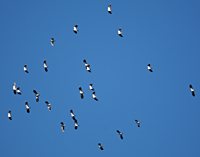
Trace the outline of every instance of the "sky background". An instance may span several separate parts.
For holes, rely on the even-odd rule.
[[[74,1],[68,0],[28,1],[2,0],[0,7],[1,38],[0,69],[1,73],[0,82],[1,107],[0,114],[0,156],[5,157],[17,156],[24,157],[46,156],[51,157],[59,156],[90,157],[116,157],[129,156],[152,157],[187,156],[200,157],[200,127],[199,123],[200,117],[200,91],[200,75],[199,71],[200,63],[200,24],[199,20],[200,10],[200,0],[189,1],[177,0],[142,0],[138,1],[128,0],[103,0],[99,1],[95,0],[78,0]],[[70,115],[70,110],[72,108],[80,126],[78,130],[74,130],[74,123]],[[14,81],[22,91],[22,95],[14,95],[12,89]],[[88,89],[91,82],[97,94],[98,102],[92,99],[92,91]],[[83,58],[91,65],[91,73],[87,72],[84,66]],[[35,89],[40,95],[40,101],[36,103],[33,91]],[[196,91],[196,97],[192,96],[189,87],[191,83]],[[44,58],[50,70],[46,73],[43,67]],[[25,102],[26,100],[31,108],[30,113],[26,113]],[[84,99],[80,99],[79,86],[84,90]],[[111,2],[113,14],[107,13],[107,7]],[[8,120],[7,113],[11,108],[13,120]],[[61,120],[66,126],[66,130],[62,133],[60,125]],[[122,131],[125,139],[121,140],[116,130]],[[121,26],[124,38],[119,37],[117,32]],[[45,100],[52,104],[52,110],[48,111]],[[78,34],[73,33],[73,26],[78,24]],[[154,73],[147,71],[147,64],[151,64]],[[50,38],[56,39],[55,46],[51,47]],[[26,63],[30,74],[24,72],[23,67]],[[135,118],[141,122],[141,127],[137,128]],[[98,148],[98,142],[104,146],[104,152]]]

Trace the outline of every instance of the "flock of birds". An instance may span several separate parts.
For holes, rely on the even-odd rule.
[[[79,125],[78,124],[77,119],[76,119],[72,109],[70,111],[71,116],[74,121],[75,130],[77,130]],[[16,87],[16,83],[14,82],[13,86],[13,90],[14,94],[18,94],[21,95],[22,91],[21,92],[20,87]],[[89,89],[93,91],[92,96],[94,100],[98,101],[96,94],[95,96],[95,91],[93,87],[93,86],[92,82],[89,86]],[[85,66],[87,71],[91,73],[90,65],[89,65],[85,59],[83,59],[84,65]],[[36,90],[33,90],[33,94],[34,93],[36,98],[36,102],[39,102],[39,98],[40,94],[38,94]],[[81,99],[85,98],[84,97],[84,93],[81,87],[79,87],[79,91]],[[31,106],[30,108],[27,101],[25,101],[25,105],[26,107],[27,113],[31,113],[30,112]],[[48,68],[46,60],[43,61],[44,65],[45,66],[43,66],[46,72],[48,72]],[[61,129],[63,133],[65,130],[65,126],[66,126],[62,121],[61,124]],[[194,97],[195,95],[194,90],[191,84],[189,86],[191,92]],[[78,25],[75,25],[73,30],[76,35],[79,30],[77,29]],[[48,105],[47,106],[49,111],[51,111],[51,104],[47,101],[44,102]],[[110,4],[107,9],[108,13],[112,14],[111,5],[112,4]],[[8,112],[8,117],[11,121],[12,120],[11,111],[10,109]],[[149,63],[147,66],[147,68],[150,72],[154,72],[153,71],[151,67]],[[123,139],[123,133],[118,130],[117,131],[117,132],[120,136],[121,139]],[[24,65],[24,72],[29,73],[28,68],[27,70],[27,65]],[[119,28],[118,33],[119,36],[122,37],[123,37],[122,35],[121,28]],[[101,143],[98,143],[98,147],[102,150],[104,150],[103,145],[102,147]],[[54,46],[54,42],[57,41],[53,39],[55,38],[51,38],[51,45]],[[140,122],[137,120],[135,120],[135,121],[137,125],[139,129],[140,127]]]

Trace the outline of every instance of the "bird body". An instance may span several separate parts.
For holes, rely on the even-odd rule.
[[[140,122],[137,120],[135,120],[137,125],[138,125],[138,128],[140,128]]]
[[[122,134],[118,129],[117,131],[119,134],[121,139],[123,139],[123,135],[122,137],[123,132]]]
[[[83,92],[81,87],[79,87],[79,92],[81,96],[81,100],[82,99],[84,98],[83,94],[85,93]]]
[[[95,90],[92,95],[93,99],[96,99],[94,100],[98,101],[97,96],[95,94]]]
[[[73,30],[76,35],[78,33],[76,32],[80,30],[77,29],[78,25],[75,25]]]
[[[89,86],[90,91],[91,90],[93,90],[95,89],[91,86],[93,85],[92,82]]]
[[[151,66],[150,68],[150,63],[149,65],[148,63],[147,68],[150,72],[153,72]]]
[[[192,86],[191,83],[189,86],[193,96],[195,96],[194,90],[195,91]]]
[[[10,109],[8,113],[8,117],[11,121],[12,120],[11,111]]]
[[[107,10],[108,12],[108,13],[112,14],[111,5],[110,3]]]
[[[20,87],[18,87],[16,91],[20,96],[21,94],[22,91],[20,91]]]
[[[16,94],[16,90],[17,90],[15,81],[13,85],[13,90],[14,94]]]
[[[61,122],[61,129],[63,133],[65,130],[65,128],[66,124],[65,126],[63,122]]]
[[[28,114],[30,112],[30,108],[27,101],[25,101],[25,104],[27,112]]]
[[[39,98],[40,94],[37,93],[36,90],[33,90],[34,93],[36,97],[36,102],[39,102]]]
[[[47,102],[49,101],[45,101],[46,105],[47,104],[49,112],[50,110],[51,112],[51,105],[53,105]]]
[[[51,38],[50,42],[51,40],[51,45],[54,46],[54,42],[55,42],[54,38]]]
[[[102,143],[98,143],[98,147],[102,150],[104,150],[102,145],[100,144]]]
[[[123,33],[121,31],[121,27],[118,31],[118,35],[121,37],[124,37],[122,35]]]
[[[24,65],[24,71],[27,73],[29,73],[27,67],[27,65]]]
[[[46,60],[43,61],[44,65],[43,67],[44,67],[46,72],[48,72],[48,68],[47,70],[48,67],[46,63]]]

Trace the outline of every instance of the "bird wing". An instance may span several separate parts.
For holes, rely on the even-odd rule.
[[[48,105],[49,104],[48,101],[46,101],[44,102]]]
[[[79,25],[75,25],[76,29],[78,26]]]
[[[150,64],[146,65],[150,67]]]
[[[82,89],[83,88],[79,87],[79,90],[82,91]]]
[[[85,59],[84,58],[83,61],[86,65],[87,63]]]
[[[192,95],[195,96],[194,90],[193,92],[192,90]]]
[[[84,97],[82,93],[81,95],[81,99],[85,98]]]
[[[120,32],[122,28],[120,28],[119,30]]]
[[[119,132],[121,131],[117,130],[118,133],[121,133]]]
[[[36,102],[39,102],[39,97],[36,97]]]
[[[193,88],[191,84],[188,86],[191,88]]]
[[[37,94],[36,90],[33,90],[34,93]]]
[[[24,65],[24,67],[27,67],[27,65]]]
[[[44,60],[44,64],[46,64],[46,60]]]
[[[122,133],[120,136],[122,140],[123,138]]]

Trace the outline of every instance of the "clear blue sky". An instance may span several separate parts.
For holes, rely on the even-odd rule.
[[[189,1],[177,0],[134,0],[113,1],[104,0],[98,1],[86,0],[68,1],[70,0],[26,1],[2,0],[0,6],[1,36],[0,40],[1,46],[0,69],[1,73],[0,90],[1,99],[0,122],[0,156],[5,157],[17,156],[24,157],[46,156],[51,157],[59,156],[90,157],[112,157],[132,156],[139,157],[161,157],[177,156],[186,157],[190,156],[195,157],[200,157],[200,127],[199,123],[200,117],[200,74],[199,70],[200,64],[200,24],[199,20],[200,12],[200,0]],[[74,130],[74,123],[70,115],[70,110],[72,108],[80,126],[78,130]],[[13,95],[12,86],[14,82],[22,89],[22,95]],[[92,93],[89,89],[89,83],[93,83],[99,101],[92,100]],[[92,72],[90,73],[85,70],[83,58],[91,65]],[[33,88],[41,95],[39,103],[36,103]],[[83,88],[85,98],[81,100],[78,89],[79,85]],[[191,83],[196,91],[196,97],[192,96],[189,87]],[[43,66],[43,59],[46,59],[49,71],[45,72]],[[27,100],[31,108],[30,113],[26,113],[25,102]],[[63,134],[60,125],[61,120],[66,124],[66,129]],[[116,131],[117,129],[124,133],[124,140],[121,140]],[[107,11],[107,7],[111,2],[113,13],[111,16]],[[117,30],[122,27],[123,39],[117,35]],[[45,101],[52,103],[52,110],[48,111]],[[73,28],[78,23],[79,34],[74,34]],[[7,115],[10,108],[12,112],[13,120],[9,120]],[[150,73],[147,69],[147,64],[151,64],[154,72]],[[23,72],[23,67],[26,63],[30,74]],[[137,128],[135,118],[141,122],[141,128]],[[56,41],[53,48],[50,43],[52,36]],[[99,142],[103,145],[105,150],[101,151],[98,147]]]

